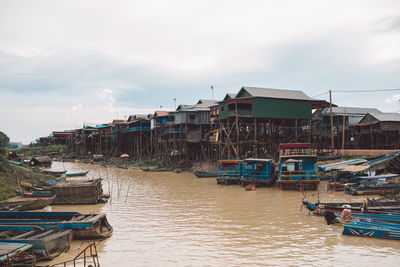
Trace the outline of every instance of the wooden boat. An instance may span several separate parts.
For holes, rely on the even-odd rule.
[[[302,199],[302,203],[308,210],[317,214],[323,215],[325,210],[336,212],[340,212],[344,209],[342,205],[350,205],[352,212],[358,213],[362,210],[370,212],[378,212],[387,211],[400,210],[400,201],[392,200],[384,200],[382,201],[376,200],[364,202],[330,202],[324,203],[318,202],[313,204],[303,198]]]
[[[199,171],[195,171],[194,173],[196,177],[201,178],[217,177],[217,173],[215,172],[207,172]]]
[[[7,227],[3,227],[0,231],[0,242],[19,243],[28,243],[33,245],[33,254],[42,260],[50,260],[54,258],[65,251],[69,250],[72,238],[72,230],[56,229],[46,230],[35,226],[25,227],[24,228],[18,227],[9,226]]]
[[[57,183],[51,187],[51,193],[57,196],[52,204],[95,204],[99,202],[103,195],[103,191],[101,181],[101,179],[95,179],[97,180],[83,181],[64,181]]]
[[[68,177],[72,177],[85,176],[87,175],[89,171],[84,171],[86,172],[80,172],[70,173],[66,173],[64,174]]]
[[[365,212],[361,213],[356,213],[352,214],[352,221],[366,221],[371,222],[386,223],[399,224],[400,226],[400,214],[398,213],[372,213]],[[340,219],[341,213],[337,212],[325,211],[324,217],[327,222],[328,225],[333,224],[338,225],[342,225],[345,223],[349,223],[347,222],[341,222]]]
[[[8,202],[1,202],[0,205],[0,211],[23,211],[41,209],[48,206],[49,205],[55,200],[56,196],[52,196],[52,197],[46,199],[28,200],[24,201]]]
[[[34,262],[36,257],[32,254],[33,248],[33,244],[10,242],[0,242],[0,266],[28,266],[27,264]],[[19,263],[23,263],[27,265],[19,265]]]
[[[240,184],[241,182],[241,178],[243,174],[243,160],[219,160],[218,162],[217,179],[217,183],[220,184],[232,185],[233,184]]]
[[[391,239],[400,239],[400,225],[383,223],[370,222],[360,221],[356,222],[355,220],[350,223],[345,223],[344,228],[342,234],[345,235],[362,236],[367,237],[371,237]]]
[[[73,239],[93,239],[106,238],[112,236],[113,229],[108,222],[105,214],[83,214],[76,212],[26,212],[4,211],[0,213],[0,230],[5,229],[7,230],[10,225],[15,226],[27,225],[28,226],[37,226],[44,229],[70,229],[73,233]]]
[[[24,192],[18,191],[16,190],[17,195],[30,198],[48,198],[52,196],[51,192],[47,191],[43,191],[39,192],[39,191],[28,192]]]
[[[243,160],[243,174],[241,178],[241,182],[243,186],[250,185],[257,187],[264,186],[270,186],[274,184],[276,180],[275,167],[273,163],[272,159],[266,159],[251,158]]]
[[[310,144],[305,144],[299,143],[297,144],[280,144],[278,148],[279,150],[279,178],[278,183],[280,188],[284,190],[318,190],[319,181],[317,168],[318,162],[316,150],[312,149]]]
[[[395,178],[399,176],[398,174],[384,174],[386,175],[368,176],[361,176],[357,177],[357,183],[351,184],[345,187],[345,193],[348,193],[352,195],[357,195],[386,194],[395,192],[400,190],[400,184],[392,182],[386,182],[387,179]]]
[[[40,171],[42,172],[49,175],[54,176],[58,176],[56,177],[63,175],[61,174],[65,174],[67,172],[66,170],[62,171],[45,170],[44,170]]]

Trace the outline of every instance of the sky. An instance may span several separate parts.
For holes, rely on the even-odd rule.
[[[328,90],[332,90],[332,100],[336,105],[352,107],[375,107],[384,112],[400,112],[400,90],[373,92],[337,92],[344,91],[400,89],[400,1],[377,0],[343,1],[312,0],[296,1],[249,0],[243,1],[208,0],[196,1],[184,0],[154,1],[54,0],[16,1],[1,0],[0,5],[0,128],[13,141],[27,144],[41,136],[48,136],[53,131],[81,128],[85,123],[105,123],[134,114],[152,113],[156,110],[169,110],[180,104],[194,104],[200,99],[222,99],[226,93],[236,93],[243,86],[301,90],[309,96],[329,100]]]

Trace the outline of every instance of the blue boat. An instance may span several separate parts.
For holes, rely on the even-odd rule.
[[[12,266],[16,265],[21,262],[23,262],[27,264],[34,261],[36,257],[32,255],[33,248],[33,244],[10,242],[0,242],[0,266]],[[28,257],[26,255],[27,253]]]
[[[243,174],[243,160],[219,160],[218,162],[217,179],[217,183],[220,184],[225,184],[229,185],[234,184],[240,184],[241,182],[241,178]]]
[[[381,223],[373,222],[357,221],[359,222],[353,221],[354,222],[344,224],[344,228],[342,234],[345,235],[362,236],[367,237],[371,237],[391,239],[400,239],[400,225],[395,224]]]
[[[68,173],[68,172],[64,174],[68,177],[72,177],[81,176],[85,176],[87,175],[89,171],[84,171],[86,172],[82,172]]]
[[[65,181],[65,178],[58,178],[56,179],[49,180],[43,183],[45,184],[43,185],[47,186],[51,186],[55,184],[60,182]]]
[[[48,198],[52,196],[51,192],[49,191],[42,191],[24,192],[18,191],[16,190],[17,195],[25,197],[34,198]]]
[[[0,213],[0,230],[9,225],[18,226],[24,225],[33,226],[37,226],[43,229],[71,229],[73,232],[73,239],[91,239],[106,238],[112,236],[113,229],[108,222],[105,214],[83,214],[76,212],[21,212],[5,211]]]
[[[350,185],[345,188],[345,193],[348,193],[352,195],[364,195],[379,194],[383,194],[392,193],[400,190],[400,184],[392,182],[388,182],[385,180],[395,178],[399,176],[398,174],[384,174],[386,175],[368,176],[361,176],[357,177],[357,183]]]
[[[264,159],[251,158],[243,160],[243,174],[241,178],[241,183],[245,186],[249,184],[256,186],[270,186],[274,184],[276,180],[275,167],[272,159]]]
[[[319,182],[317,167],[317,155],[316,150],[312,149],[310,144],[304,144],[299,143],[295,144],[283,144],[279,145],[279,178],[278,183],[280,188],[284,190],[317,190],[320,180]]]
[[[63,230],[57,229],[49,230],[45,230],[35,226],[26,227],[23,229],[12,229],[13,225],[8,227],[4,227],[0,231],[0,242],[7,243],[27,243],[33,245],[33,252],[39,259],[44,260],[50,260],[56,257],[60,254],[64,252],[69,250],[72,238],[72,230]]]

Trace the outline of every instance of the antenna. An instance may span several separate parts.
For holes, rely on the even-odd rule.
[[[214,94],[213,90],[214,88],[211,84],[212,97],[212,98],[214,102]]]

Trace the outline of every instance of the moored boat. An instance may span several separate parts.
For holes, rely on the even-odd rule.
[[[319,181],[317,167],[317,155],[316,150],[312,149],[310,144],[296,143],[298,144],[280,144],[278,148],[279,150],[279,178],[278,183],[280,188],[284,190],[318,190]]]
[[[266,159],[251,158],[243,160],[244,165],[243,166],[243,174],[241,178],[241,182],[244,186],[248,185],[252,185],[257,187],[264,186],[270,186],[274,184],[276,180],[275,169],[272,159]]]
[[[302,202],[305,207],[310,211],[314,212],[314,213],[323,215],[325,210],[336,212],[340,212],[344,209],[344,205],[350,205],[352,212],[361,212],[362,210],[372,212],[390,211],[395,210],[400,210],[400,201],[394,200],[375,200],[363,202],[329,202],[321,203],[323,202],[312,203],[302,198]]]
[[[10,226],[6,227],[2,227],[0,231],[0,242],[19,243],[28,243],[33,245],[33,252],[39,259],[44,260],[49,260],[54,258],[60,254],[64,252],[69,250],[72,237],[72,231],[59,229],[45,230],[34,226],[22,228]]]
[[[5,211],[0,213],[0,230],[10,225],[17,226],[25,225],[32,226],[37,226],[44,229],[69,229],[73,231],[73,239],[95,239],[111,237],[113,230],[112,226],[108,222],[105,214],[83,214],[76,212],[21,212]]]
[[[53,176],[57,176],[57,177],[62,175],[63,174],[64,174],[68,171],[64,170],[62,171],[46,170],[41,170],[41,172],[42,172],[49,175]]]
[[[17,195],[30,198],[48,198],[52,196],[51,192],[47,191],[42,191],[24,192],[18,191],[16,190]]]
[[[6,202],[1,202],[0,205],[0,211],[24,211],[31,210],[42,209],[48,206],[49,205],[55,200],[56,196],[53,196],[46,199],[28,200],[24,201]]]
[[[194,173],[196,177],[201,178],[217,177],[217,173],[215,172],[207,172],[199,171],[195,171]]]
[[[33,246],[32,244],[22,243],[0,242],[0,266],[20,266],[19,263],[28,264],[34,262],[36,258],[33,254],[32,256],[32,250]],[[23,265],[26,266],[28,265]]]
[[[348,235],[368,237],[372,237],[390,239],[400,239],[400,225],[384,223],[371,222],[359,221],[353,221],[350,223],[345,223],[344,228],[342,234],[344,235]]]
[[[68,172],[64,174],[68,177],[72,177],[85,176],[90,172],[88,171],[84,171],[86,172],[82,172],[68,173]]]
[[[240,184],[242,175],[243,175],[243,160],[220,160],[218,161],[217,182],[219,184],[225,184],[229,185],[234,184]]]

